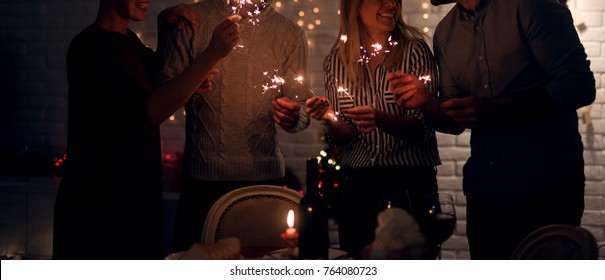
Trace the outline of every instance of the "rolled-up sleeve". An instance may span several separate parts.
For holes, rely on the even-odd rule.
[[[194,59],[192,42],[194,37],[194,31],[190,23],[184,20],[182,29],[178,29],[176,25],[172,27],[168,27],[162,32],[157,32],[161,35],[158,39],[157,53],[158,61],[158,71],[156,77],[158,85],[161,85],[169,81],[180,74],[190,63],[193,57]]]

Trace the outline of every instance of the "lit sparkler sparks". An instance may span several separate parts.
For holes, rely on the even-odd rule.
[[[423,85],[424,84],[426,85],[429,81],[430,83],[431,79],[430,75],[425,75],[423,76],[419,76],[418,79],[419,81],[423,81]]]
[[[261,0],[260,3],[255,3],[251,0],[226,0],[227,4],[231,6],[232,13],[235,14],[239,14],[241,10],[244,6],[250,6],[254,8],[247,12],[248,17],[249,16],[256,15],[260,13],[262,9],[263,9],[269,5],[271,5],[264,0]],[[255,22],[258,22],[257,18]],[[254,21],[253,24],[254,26]]]
[[[275,74],[274,74],[272,78],[270,78],[269,82],[266,83],[260,86],[264,89],[263,90],[262,94],[264,95],[268,90],[273,89],[277,89],[282,85],[285,83],[285,79],[282,77]],[[266,76],[268,75],[268,72],[263,72],[263,75]],[[275,70],[273,70],[277,73],[279,71]]]
[[[393,41],[392,38],[392,36],[389,36],[387,40],[390,46],[393,47],[398,45],[398,42],[397,41]],[[388,50],[387,51],[388,53]]]
[[[325,116],[328,116],[332,121],[336,122],[338,119],[338,112],[333,113],[329,112],[325,114],[327,115]]]
[[[256,17],[253,17],[253,15],[257,15],[261,13],[261,10],[271,4],[264,1],[266,0],[261,0],[260,3],[255,3],[251,0],[226,0],[227,5],[231,5],[232,14],[239,14],[243,7],[247,5],[253,7],[253,8],[248,11],[247,14],[248,21],[254,26],[260,23],[260,19]],[[237,44],[233,49],[242,48],[246,47],[242,44]]]
[[[372,49],[372,51],[368,53],[368,51],[362,46],[360,46],[361,52],[362,53],[360,59],[358,59],[358,62],[363,63],[369,63],[371,57],[377,56],[378,55],[382,52],[386,53],[385,54],[390,52],[390,48],[384,48],[383,44],[377,43],[375,43],[371,45]],[[387,40],[388,45],[389,47],[393,47],[398,45],[398,42],[393,40],[392,36],[389,36]],[[341,35],[340,40],[346,43],[347,39],[347,35]]]
[[[263,89],[262,93],[263,95],[269,90],[273,89],[277,89],[279,93],[279,87],[286,83],[286,79],[282,76],[279,75],[279,71],[278,69],[274,69],[273,71],[274,73],[272,77],[269,76],[269,72],[267,71],[262,72],[263,76],[264,76],[268,77],[269,81],[264,84],[260,85]],[[303,84],[304,79],[303,75],[297,75],[292,79],[300,84]],[[298,99],[298,95],[297,95],[293,98]]]
[[[301,75],[299,75],[295,77],[294,80],[298,82],[300,84],[304,83],[303,82],[303,76]]]
[[[362,46],[360,46],[361,52],[361,56],[358,60],[359,63],[369,63],[370,59],[366,54],[366,51],[364,47]]]
[[[347,88],[346,88],[342,86],[338,86],[337,91],[338,95],[345,95],[352,99],[352,98],[349,93]]]

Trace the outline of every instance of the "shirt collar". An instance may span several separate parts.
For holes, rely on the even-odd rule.
[[[460,15],[466,18],[473,18],[481,15],[486,12],[485,11],[487,7],[490,3],[490,0],[480,0],[477,4],[474,10],[475,11],[469,10],[467,9],[460,4],[456,4],[456,7]]]

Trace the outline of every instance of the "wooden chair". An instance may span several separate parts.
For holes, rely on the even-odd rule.
[[[288,226],[286,221],[288,210],[296,210],[302,195],[296,191],[282,187],[269,185],[255,185],[234,190],[221,197],[211,208],[206,218],[202,233],[202,242],[207,244],[214,243],[219,239],[227,237],[238,237],[241,242],[243,255],[252,248],[263,248],[265,249],[251,255],[261,255],[272,249],[281,248],[285,245],[281,235]]]

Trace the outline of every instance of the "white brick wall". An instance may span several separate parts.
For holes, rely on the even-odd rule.
[[[0,3],[0,124],[3,131],[0,135],[0,155],[20,153],[26,150],[41,152],[53,157],[63,154],[66,140],[67,98],[67,87],[65,71],[65,55],[71,38],[95,19],[98,1],[64,0],[5,0]],[[586,196],[586,209],[583,225],[594,233],[599,242],[605,242],[605,56],[605,0],[576,0],[569,3],[571,8],[576,8],[586,24],[579,34],[586,48],[597,83],[597,99],[591,108],[592,124],[579,124],[585,145],[586,173],[587,177]],[[455,235],[445,245],[444,257],[452,259],[468,259],[467,244],[465,236],[465,199],[461,192],[461,169],[469,153],[469,133],[458,136],[439,134],[438,138],[443,165],[439,167],[439,183],[443,191],[454,193],[457,200],[459,219]],[[321,63],[338,35],[337,0],[307,1],[277,0],[282,2],[282,11],[292,18],[298,20],[298,10],[306,11],[305,22],[319,18],[322,24],[311,30],[306,30],[309,41],[311,82],[317,95],[324,95]],[[324,145],[320,138],[322,126],[314,122],[307,131],[294,136],[283,133],[279,135],[287,164],[302,181],[304,180],[304,158],[316,155]],[[427,30],[430,36],[437,22],[450,9],[451,4],[443,7],[421,6],[426,0],[404,0],[404,17],[410,24]],[[182,150],[184,118],[181,111],[175,114],[175,120],[166,122],[162,127],[162,143],[164,153],[174,153]],[[151,3],[148,19],[142,23],[132,23],[131,28],[140,34],[146,44],[155,49],[155,19],[158,12],[164,8],[183,1],[177,0],[158,0]],[[316,15],[311,12],[312,7],[318,7],[320,12]]]

